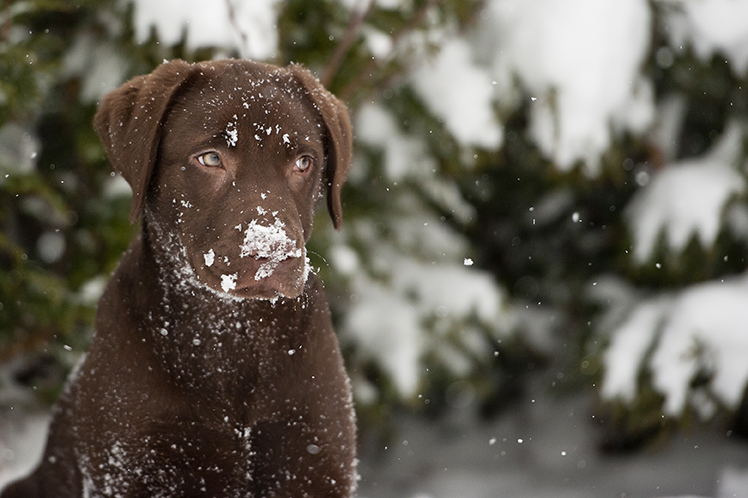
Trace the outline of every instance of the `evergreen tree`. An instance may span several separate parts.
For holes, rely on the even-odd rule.
[[[137,227],[127,225],[128,191],[112,172],[90,123],[99,98],[131,77],[151,71],[164,59],[199,60],[218,57],[252,57],[279,64],[302,62],[351,107],[356,131],[356,157],[344,192],[345,226],[339,234],[320,216],[310,248],[312,262],[325,281],[364,422],[386,416],[392,407],[406,405],[432,413],[477,399],[484,413],[494,413],[520,394],[529,374],[547,377],[549,391],[585,390],[599,399],[609,448],[624,448],[644,442],[674,421],[720,418],[745,431],[743,400],[748,371],[735,353],[748,338],[742,314],[748,239],[746,184],[746,30],[730,21],[741,18],[746,2],[572,0],[561,7],[549,0],[412,0],[218,1],[194,11],[171,1],[29,0],[3,3],[0,24],[0,355],[27,396],[8,404],[54,401],[66,372],[86,348],[97,297]]]

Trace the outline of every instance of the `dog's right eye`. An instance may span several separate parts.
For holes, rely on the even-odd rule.
[[[215,152],[207,152],[197,157],[197,161],[202,165],[208,167],[221,167],[222,163],[219,155]]]

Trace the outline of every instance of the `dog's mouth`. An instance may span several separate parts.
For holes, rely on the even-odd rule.
[[[249,292],[269,287],[288,297],[296,297],[287,295],[291,287],[297,287],[296,282],[305,283],[306,265],[305,259],[301,257],[288,257],[283,259],[259,258],[251,258],[230,266],[215,269],[212,273],[220,279],[220,287],[223,292],[236,294],[243,290]]]

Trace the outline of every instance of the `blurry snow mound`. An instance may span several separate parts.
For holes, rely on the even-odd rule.
[[[722,475],[718,482],[717,488],[718,488],[716,496],[720,498],[734,497],[735,498],[744,498],[748,497],[748,473],[745,469],[741,469],[732,467],[729,467],[722,471]]]
[[[748,346],[748,274],[737,278],[693,286],[675,296],[646,300],[634,306],[629,317],[613,333],[611,342],[604,356],[605,372],[602,389],[603,398],[632,402],[637,392],[639,374],[645,369],[651,372],[652,386],[665,397],[664,413],[677,417],[689,405],[707,419],[715,408],[714,399],[731,409],[736,409],[741,401],[748,381],[748,363],[744,359]],[[697,375],[709,378],[707,386],[701,390],[694,389],[691,384]]]
[[[151,28],[155,27],[160,42],[170,46],[180,42],[186,31],[186,44],[188,49],[192,50],[203,47],[238,48],[243,58],[270,59],[277,49],[278,40],[277,23],[279,0],[255,0],[249,1],[227,0],[134,0],[135,9],[134,18],[136,37],[139,42],[147,41],[151,33]]]
[[[630,130],[636,133],[643,133],[653,120],[654,110],[652,84],[639,73],[647,55],[652,15],[647,0],[490,0],[482,16],[482,23],[475,38],[478,50],[491,66],[497,84],[499,103],[505,103],[514,92],[517,80],[532,98],[530,132],[532,138],[544,153],[555,162],[558,168],[566,171],[582,160],[588,174],[598,174],[600,156],[610,147],[610,130]]]
[[[420,362],[427,353],[434,353],[449,371],[457,375],[468,375],[475,360],[463,352],[480,357],[491,355],[492,350],[486,347],[480,328],[471,322],[471,317],[498,334],[503,296],[488,272],[467,268],[460,264],[444,264],[432,265],[393,251],[387,255],[390,269],[387,281],[374,280],[363,271],[351,273],[351,289],[356,298],[348,310],[344,325],[346,332],[354,337],[364,356],[375,359],[385,370],[400,393],[407,398],[416,394],[422,376],[427,374]],[[446,337],[458,329],[457,346]],[[433,319],[432,327],[427,325]]]
[[[124,82],[127,74],[127,63],[121,53],[120,54],[112,44],[97,44],[91,35],[84,34],[78,36],[63,58],[63,72],[68,76],[79,76],[82,81],[82,85],[80,97],[82,101],[89,103],[96,102],[109,92],[115,89]]]
[[[678,48],[690,45],[701,59],[708,62],[716,53],[728,59],[736,75],[743,77],[748,69],[748,11],[748,0],[659,0],[662,5],[675,7],[668,11],[667,22],[671,46]]]
[[[467,222],[474,216],[474,207],[464,199],[454,181],[436,174],[438,164],[430,155],[425,142],[407,133],[399,127],[395,118],[390,112],[380,105],[374,104],[364,104],[357,112],[355,123],[357,139],[363,145],[382,150],[384,154],[384,170],[388,179],[394,182],[409,179],[417,181],[421,190],[437,205],[451,212],[462,224]],[[364,164],[356,164],[362,168]],[[350,179],[355,182],[355,177]]]
[[[425,370],[420,361],[427,355],[438,360],[448,371],[461,376],[467,376],[480,358],[490,360],[494,348],[487,347],[486,337],[496,337],[508,328],[504,293],[490,274],[465,263],[470,251],[468,241],[426,204],[432,203],[451,213],[458,222],[469,223],[474,216],[474,208],[465,200],[451,177],[439,174],[439,165],[429,153],[425,142],[401,129],[395,116],[382,105],[371,103],[358,108],[355,120],[359,150],[370,149],[381,152],[382,168],[387,181],[392,182],[390,210],[385,222],[380,219],[358,218],[352,229],[344,229],[341,235],[344,239],[332,249],[332,263],[338,273],[348,277],[353,298],[344,321],[344,333],[357,345],[360,354],[382,366],[401,395],[406,398],[416,393]],[[470,107],[488,127],[492,116],[488,93],[480,97],[487,107],[482,110]],[[451,118],[444,116],[445,124],[467,118],[465,113]],[[491,140],[500,140],[500,128],[494,123],[492,135]],[[362,255],[352,249],[357,245],[371,249]],[[459,106],[461,97],[455,95],[451,103]],[[419,77],[423,78],[432,69],[424,69]],[[473,106],[468,97],[463,105]],[[465,140],[464,145],[480,145]],[[359,390],[354,377],[354,389]],[[489,89],[491,82],[483,81]]]
[[[633,233],[634,243],[634,257],[640,264],[651,258],[660,233],[664,230],[669,250],[676,252],[682,251],[693,234],[697,235],[703,247],[711,247],[718,235],[725,206],[732,197],[745,191],[745,182],[735,167],[740,155],[742,138],[745,132],[745,126],[733,122],[712,151],[701,158],[691,159],[669,165],[655,175],[648,186],[638,191],[627,209],[627,217]]]
[[[0,184],[2,184],[7,174],[28,174],[34,171],[41,146],[41,140],[34,134],[33,130],[23,128],[16,124],[10,122],[0,127],[0,174]]]
[[[487,70],[474,64],[470,46],[463,39],[451,39],[444,44],[436,58],[421,65],[413,74],[413,81],[416,92],[423,98],[430,109],[443,120],[447,129],[460,144],[466,146],[475,146],[491,149],[500,147],[502,140],[502,129],[493,113],[493,103],[494,91],[491,78]]]
[[[631,310],[628,318],[615,330],[609,346],[604,355],[605,375],[602,387],[602,396],[607,399],[618,398],[627,403],[632,403],[638,393],[638,377],[644,365],[646,355],[657,335],[666,314],[671,308],[671,300],[665,297],[641,302]]]
[[[331,262],[336,272],[348,278],[352,298],[343,321],[343,334],[354,343],[363,359],[372,359],[383,368],[400,394],[405,398],[415,395],[426,372],[420,361],[429,353],[438,359],[446,369],[456,375],[468,375],[479,358],[489,360],[493,351],[486,343],[486,337],[499,337],[505,329],[504,293],[489,273],[464,264],[464,257],[469,249],[465,240],[416,201],[403,194],[397,205],[400,214],[393,219],[386,239],[382,237],[380,223],[360,218],[352,231],[343,230],[342,239],[331,251]],[[351,245],[351,240],[371,249],[364,262]]]

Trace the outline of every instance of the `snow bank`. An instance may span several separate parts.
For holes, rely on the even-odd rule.
[[[745,360],[745,352],[748,348],[748,281],[744,278],[723,283],[711,283],[693,287],[684,292],[669,317],[662,330],[662,336],[651,360],[654,388],[666,395],[665,412],[672,415],[679,414],[686,405],[691,380],[701,369],[713,375],[710,384],[710,391],[727,406],[735,410],[741,401],[748,377],[748,364]]]
[[[423,140],[410,135],[400,128],[395,118],[390,112],[380,105],[369,103],[362,106],[357,112],[355,122],[356,133],[359,144],[382,150],[384,154],[384,170],[389,180],[396,182],[410,178],[418,181],[421,191],[431,198],[436,204],[444,209],[452,212],[459,221],[466,222],[474,216],[474,208],[466,201],[453,181],[436,174],[438,166],[436,162],[429,154],[426,144]],[[362,161],[354,166],[363,167]]]
[[[170,46],[180,42],[186,31],[186,46],[192,50],[201,47],[237,48],[244,58],[265,59],[271,58],[277,49],[278,40],[277,23],[279,0],[255,0],[249,1],[227,0],[134,0],[135,9],[134,20],[136,37],[139,42],[144,42],[149,38],[152,28],[156,29],[160,41]]]
[[[361,356],[367,359],[375,359],[388,375],[399,392],[406,398],[415,394],[426,371],[420,362],[428,352],[440,358],[444,367],[456,375],[467,375],[476,361],[464,355],[467,350],[474,358],[487,357],[493,352],[486,345],[479,327],[498,337],[505,329],[504,293],[489,273],[464,264],[465,256],[469,254],[468,244],[462,237],[418,203],[416,199],[400,195],[385,238],[381,232],[381,223],[363,217],[354,226],[344,229],[332,251],[330,261],[336,273],[348,277],[352,298],[343,321],[343,335],[355,343]],[[374,248],[370,253],[359,253],[351,248],[355,245]]]
[[[67,77],[76,76],[81,77],[82,85],[80,97],[83,102],[92,103],[99,101],[104,95],[114,90],[126,80],[128,64],[122,55],[113,45],[105,43],[101,44],[96,42],[91,36],[85,34],[78,36],[63,58],[63,75]]]
[[[0,490],[8,484],[29,474],[38,464],[42,456],[48,433],[50,418],[49,413],[26,413],[22,418],[5,416],[0,422]]]
[[[480,50],[490,61],[497,84],[500,103],[512,95],[517,79],[535,100],[531,105],[530,135],[545,154],[562,170],[568,170],[578,161],[584,161],[587,173],[596,174],[599,169],[599,157],[609,148],[611,127],[629,129],[637,133],[643,132],[653,119],[652,85],[641,77],[640,68],[646,58],[650,33],[651,13],[646,0],[569,0],[562,2],[554,0],[491,0],[482,16],[482,24],[475,38]]]
[[[464,324],[473,316],[491,328],[498,329],[501,319],[502,294],[489,274],[480,270],[468,269],[463,265],[431,265],[397,253],[387,254],[391,269],[386,282],[373,280],[364,271],[352,273],[352,291],[355,298],[348,311],[344,324],[345,332],[354,337],[364,356],[377,359],[403,396],[408,397],[416,393],[422,376],[427,375],[420,362],[427,352],[434,352],[445,360],[445,366],[456,374],[468,374],[472,361],[460,357],[459,349],[466,348],[480,355],[491,354],[485,347],[478,351],[473,346],[477,338],[472,336],[477,332]],[[457,348],[449,344],[446,337],[458,323],[460,330]],[[435,317],[438,322],[431,332],[426,322]]]
[[[744,76],[748,68],[748,10],[748,0],[658,0],[667,9],[666,23],[671,45],[678,50],[690,45],[698,57],[708,62],[716,53],[727,59],[737,76]]]
[[[419,361],[424,347],[424,335],[421,329],[420,317],[415,307],[403,300],[401,296],[390,288],[363,275],[354,281],[352,288],[357,302],[348,310],[344,327],[356,340],[358,346],[362,348],[365,356],[375,358],[388,374],[400,393],[407,397],[412,396],[417,390],[420,377]]]
[[[661,298],[643,302],[631,312],[630,317],[617,329],[603,358],[605,370],[601,393],[604,398],[618,398],[629,403],[634,401],[638,388],[637,380],[643,365],[646,353],[651,346],[656,334],[671,306],[670,300],[666,298]]]
[[[435,115],[443,119],[447,129],[461,145],[482,147],[489,149],[499,148],[502,141],[502,130],[493,111],[493,97],[494,91],[491,78],[487,70],[474,64],[470,46],[463,39],[453,39],[446,42],[435,59],[420,66],[414,73],[412,78],[415,89]]]
[[[692,286],[671,299],[666,297],[654,300],[646,300],[634,307],[629,318],[614,331],[611,342],[604,356],[606,370],[601,393],[607,399],[618,398],[628,402],[633,400],[638,388],[637,377],[644,367],[651,372],[652,386],[665,397],[664,413],[675,416],[680,414],[693,398],[695,394],[690,384],[697,374],[705,374],[710,377],[708,392],[731,410],[738,407],[748,381],[748,364],[745,360],[745,352],[748,347],[748,285],[748,274],[738,278]]]
[[[0,185],[5,181],[5,174],[26,174],[30,173],[35,169],[41,145],[39,138],[30,130],[25,129],[14,123],[8,123],[0,128],[0,173],[4,173],[0,178]]]
[[[648,186],[638,191],[627,209],[626,215],[634,237],[634,257],[641,264],[652,256],[659,234],[664,230],[669,250],[677,252],[682,251],[693,234],[696,234],[704,247],[711,247],[719,232],[724,207],[732,197],[745,191],[745,182],[734,166],[739,157],[743,130],[743,126],[733,122],[713,150],[703,157],[672,164],[655,174]]]
[[[375,104],[364,104],[357,112],[355,128],[357,137],[360,143],[384,150],[384,169],[389,180],[396,181],[401,180],[407,176],[418,176],[431,175],[436,167],[436,163],[429,155],[425,144],[421,139],[411,136],[400,130],[393,116],[384,108]]]

